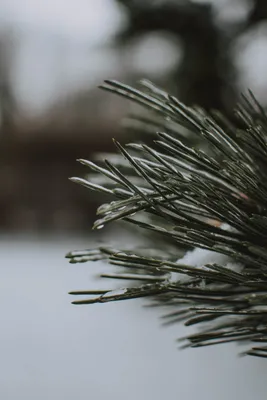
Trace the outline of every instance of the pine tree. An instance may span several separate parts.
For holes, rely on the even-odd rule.
[[[113,81],[107,81],[101,86],[148,109],[147,118],[135,116],[135,126],[146,131],[159,130],[151,146],[140,142],[123,145],[114,140],[119,153],[97,164],[91,161],[78,160],[95,172],[88,178],[71,178],[71,180],[88,188],[112,197],[112,201],[99,207],[97,213],[99,218],[94,225],[94,229],[100,229],[113,221],[123,220],[130,227],[138,228],[138,235],[143,233],[147,241],[147,247],[134,250],[117,249],[107,246],[66,254],[71,263],[105,260],[111,264],[122,267],[121,273],[102,275],[111,278],[132,280],[134,284],[119,291],[90,290],[69,292],[73,295],[89,295],[87,300],[74,300],[73,304],[92,304],[150,296],[154,305],[169,307],[171,311],[165,316],[168,323],[184,321],[186,325],[200,324],[201,330],[187,337],[184,346],[197,347],[233,341],[253,342],[246,354],[267,358],[267,346],[263,346],[267,339],[267,184],[266,180],[267,164],[267,115],[252,93],[242,97],[230,121],[217,111],[207,112],[198,107],[188,107],[175,98],[147,81],[143,81],[141,90]],[[189,142],[196,143],[200,143],[195,149]]]

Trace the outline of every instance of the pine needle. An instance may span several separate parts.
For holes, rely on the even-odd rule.
[[[188,107],[149,82],[143,82],[144,92],[116,81],[107,80],[101,87],[105,90],[116,94],[144,106],[150,113],[148,117],[137,119],[139,126],[148,127],[147,131],[151,131],[151,127],[163,129],[171,123],[173,128],[158,132],[154,144],[132,143],[125,146],[114,140],[119,153],[102,162],[95,163],[85,160],[78,161],[95,172],[85,178],[70,178],[75,182],[91,190],[95,190],[113,197],[113,201],[99,207],[94,228],[100,229],[114,221],[124,221],[129,227],[138,228],[138,235],[143,232],[148,244],[147,249],[132,251],[107,247],[71,252],[67,255],[71,263],[104,260],[123,269],[121,273],[102,274],[101,277],[134,281],[137,286],[125,288],[119,291],[102,291],[88,290],[71,292],[72,296],[89,295],[87,300],[75,300],[73,304],[84,304],[101,303],[149,296],[153,298],[153,305],[163,305],[171,308],[164,318],[164,325],[184,320],[186,325],[200,324],[200,332],[185,338],[187,346],[196,347],[233,341],[248,341],[262,343],[267,341],[267,175],[267,117],[264,110],[251,92],[241,98],[235,112],[237,117],[236,126],[215,110],[209,114],[201,109]],[[196,266],[177,262],[184,250],[198,248],[223,255],[243,268],[237,271],[225,264],[212,263]],[[267,347],[259,345],[248,350],[246,354],[267,358]],[[202,144],[197,149],[189,145],[190,139],[183,140],[184,132],[188,132]]]

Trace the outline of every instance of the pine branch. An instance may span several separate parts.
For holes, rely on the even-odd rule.
[[[142,120],[143,125],[153,121],[153,114],[162,119],[161,128],[167,125],[163,121],[174,124],[175,128],[167,132],[158,132],[152,147],[142,143],[133,143],[125,146],[113,140],[121,156],[113,156],[98,164],[85,160],[78,160],[95,173],[85,178],[70,178],[88,188],[113,196],[114,200],[99,207],[94,229],[100,229],[112,222],[121,220],[134,227],[164,239],[161,243],[161,255],[157,247],[133,251],[103,247],[96,249],[70,253],[66,255],[72,263],[102,260],[123,268],[121,273],[103,274],[104,277],[142,282],[136,286],[116,291],[75,291],[70,294],[95,296],[84,300],[75,300],[74,304],[100,303],[149,296],[154,298],[153,305],[167,305],[173,309],[165,318],[165,325],[185,319],[185,325],[201,324],[202,331],[186,338],[191,348],[232,341],[267,342],[267,252],[266,248],[267,234],[267,117],[263,109],[250,91],[247,97],[243,96],[236,110],[237,126],[215,111],[210,114],[199,108],[189,108],[175,98],[156,88],[150,83],[144,82],[144,92],[115,81],[106,81],[102,88],[142,105],[153,113],[146,120]],[[217,253],[220,258],[218,262],[205,262],[195,265],[185,262],[181,258],[181,249],[191,249],[191,255],[198,250],[207,255]],[[202,141],[202,149],[196,149],[182,141],[184,129]],[[266,346],[256,346],[245,354],[267,357]],[[206,328],[205,322],[213,323]]]

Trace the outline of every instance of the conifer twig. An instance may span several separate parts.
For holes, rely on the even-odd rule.
[[[259,342],[247,354],[267,358],[267,348],[264,344],[267,340],[267,155],[267,116],[251,92],[242,98],[236,110],[236,126],[217,112],[208,113],[201,109],[187,107],[175,98],[145,82],[144,92],[115,81],[105,81],[101,88],[142,105],[152,113],[142,124],[153,122],[153,114],[162,119],[161,129],[171,122],[175,129],[159,132],[152,146],[142,143],[122,144],[114,140],[120,156],[113,156],[103,162],[94,163],[86,160],[78,160],[95,173],[85,178],[71,178],[74,182],[113,197],[113,201],[99,207],[94,229],[100,229],[112,222],[122,220],[129,225],[162,239],[160,256],[157,247],[133,251],[103,247],[77,252],[71,252],[66,256],[73,263],[103,260],[123,268],[121,273],[101,274],[114,279],[131,280],[142,283],[117,291],[72,291],[72,295],[89,295],[88,300],[75,300],[73,304],[93,304],[149,296],[154,299],[153,305],[168,305],[171,310],[164,318],[165,324],[185,320],[186,325],[201,324],[201,331],[186,338],[191,348],[233,341],[246,341]],[[203,251],[221,254],[229,261],[223,263],[204,263],[198,266],[176,261],[181,255],[181,250],[199,248]],[[185,129],[203,142],[203,149],[191,147],[179,132]],[[237,269],[231,265],[238,265]]]

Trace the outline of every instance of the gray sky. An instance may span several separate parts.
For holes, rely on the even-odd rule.
[[[59,97],[75,89],[96,86],[102,79],[119,74],[125,69],[123,63],[134,65],[138,72],[153,79],[153,68],[157,67],[159,71],[164,71],[164,64],[175,62],[173,54],[180,55],[167,42],[155,36],[147,38],[139,47],[135,48],[127,55],[128,59],[108,48],[108,43],[125,21],[125,16],[114,0],[1,0],[0,7],[0,30],[9,29],[12,33],[16,46],[14,67],[11,73],[16,95],[25,113],[40,113]],[[266,74],[267,62],[267,39],[265,24],[254,31],[249,37],[243,37],[238,41],[234,54],[241,77],[240,90],[244,90],[248,87],[254,91],[259,100],[266,100],[267,84]],[[215,7],[218,23],[222,23],[230,18],[242,20],[249,10],[249,1],[244,9],[244,1],[218,0],[211,0]],[[161,52],[157,53],[160,47]]]
[[[14,68],[12,72],[12,78],[16,94],[26,110],[37,112],[49,105],[51,101],[60,94],[82,86],[85,82],[89,86],[95,83],[116,66],[110,52],[101,50],[100,47],[107,44],[122,24],[124,19],[121,11],[112,0],[37,0],[2,0],[0,7],[0,16],[1,30],[10,30],[15,44],[15,57]],[[106,62],[108,57],[111,62]]]
[[[37,32],[46,31],[52,34],[60,35],[70,41],[81,43],[91,44],[101,43],[113,33],[121,19],[121,13],[112,0],[49,0],[1,0],[1,21],[2,25],[18,29],[33,30]]]

